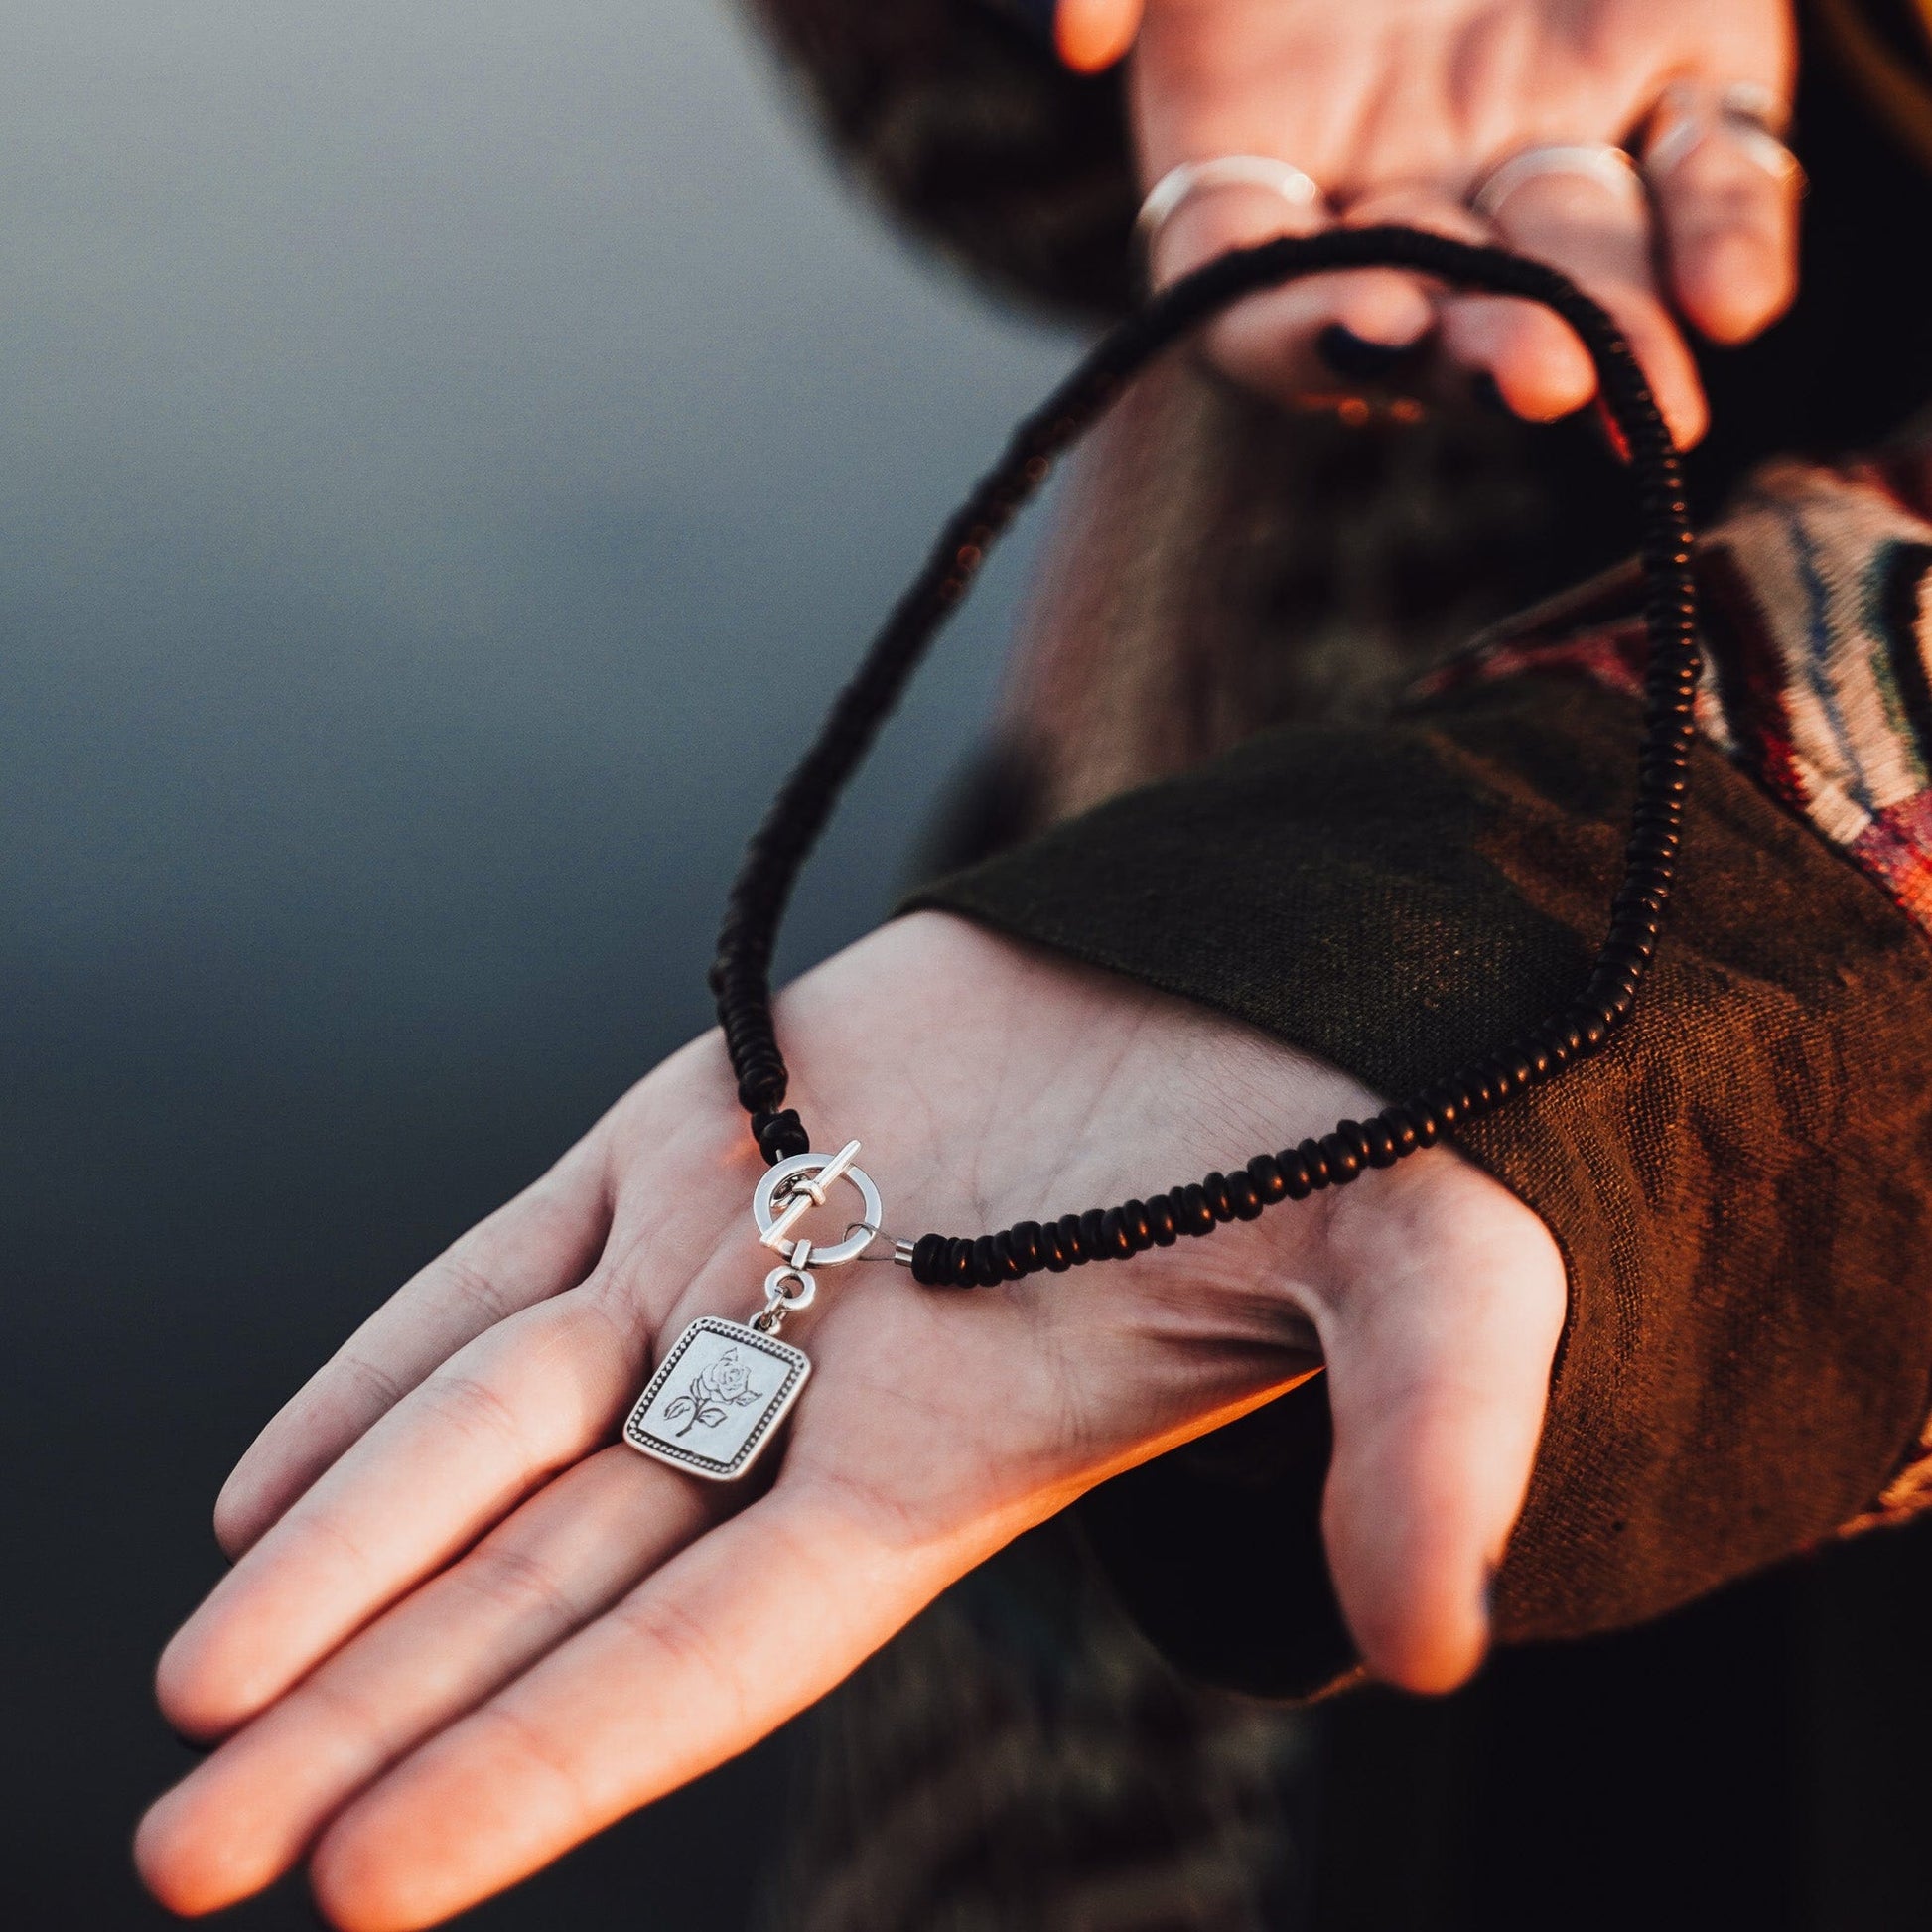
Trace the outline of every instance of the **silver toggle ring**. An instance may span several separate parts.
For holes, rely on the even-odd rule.
[[[1477,187],[1468,200],[1470,210],[1485,220],[1495,221],[1507,200],[1528,182],[1551,174],[1583,176],[1629,200],[1642,201],[1645,197],[1644,177],[1630,154],[1618,147],[1602,143],[1546,145],[1524,149],[1504,160]]]
[[[1324,195],[1313,178],[1292,163],[1275,157],[1235,154],[1179,163],[1161,177],[1150,190],[1137,215],[1134,234],[1144,251],[1151,251],[1162,229],[1186,201],[1202,190],[1226,187],[1253,187],[1273,193],[1299,210],[1321,207]]]
[[[1772,90],[1754,83],[1740,83],[1723,89],[1713,98],[1707,91],[1682,82],[1665,91],[1653,133],[1645,145],[1642,166],[1647,177],[1655,183],[1676,169],[1712,136],[1723,132],[1740,153],[1782,185],[1803,193],[1808,183],[1802,164],[1776,132],[1778,104]]]
[[[849,1223],[846,1236],[838,1242],[808,1249],[813,1267],[836,1267],[857,1259],[871,1243],[884,1219],[881,1197],[871,1177],[852,1163],[861,1146],[855,1139],[833,1156],[810,1151],[773,1165],[759,1180],[754,1194],[753,1213],[761,1244],[780,1253],[794,1252],[793,1229],[802,1217],[824,1201],[831,1183],[842,1178],[856,1186],[863,1203],[863,1220]]]

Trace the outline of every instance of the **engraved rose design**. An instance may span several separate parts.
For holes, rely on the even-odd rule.
[[[731,1347],[691,1380],[688,1391],[667,1404],[663,1412],[667,1421],[689,1416],[676,1436],[681,1440],[696,1425],[712,1428],[728,1419],[728,1409],[763,1399],[751,1385],[751,1371],[740,1358],[736,1347]]]

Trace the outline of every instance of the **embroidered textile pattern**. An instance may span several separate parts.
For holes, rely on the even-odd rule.
[[[1705,657],[1696,715],[1702,734],[1875,882],[1932,938],[1932,615],[1926,608],[1932,529],[1876,466],[1841,470],[1782,461],[1758,472],[1730,514],[1701,541],[1696,563],[1703,598]],[[1491,629],[1464,654],[1421,682],[1419,696],[1530,672],[1571,672],[1638,698],[1646,655],[1636,573],[1621,569]]]

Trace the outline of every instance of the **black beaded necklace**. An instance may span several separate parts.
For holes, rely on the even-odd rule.
[[[765,1309],[747,1325],[703,1317],[668,1352],[624,1429],[632,1446],[708,1476],[737,1476],[768,1439],[809,1373],[807,1358],[775,1337],[781,1319],[813,1299],[811,1265],[832,1267],[859,1255],[880,1231],[878,1190],[852,1163],[856,1142],[834,1155],[814,1154],[798,1113],[784,1107],[788,1073],[774,1034],[769,973],[777,930],[801,866],[901,691],[991,548],[1068,447],[1153,357],[1245,295],[1314,273],[1373,265],[1412,269],[1455,286],[1538,301],[1568,321],[1593,357],[1603,400],[1625,443],[1638,492],[1649,655],[1633,823],[1605,939],[1587,981],[1565,1007],[1471,1065],[1371,1117],[1159,1195],[971,1237],[926,1233],[894,1253],[925,1285],[984,1286],[1163,1247],[1393,1164],[1600,1049],[1631,1013],[1669,901],[1680,836],[1700,665],[1689,518],[1673,444],[1630,346],[1605,313],[1557,271],[1516,255],[1390,225],[1280,239],[1228,255],[1173,285],[1108,335],[1013,436],[1002,458],[953,516],[756,832],[730,896],[710,979],[741,1101],[768,1170],[753,1203],[762,1245],[787,1257],[767,1278]],[[859,1187],[867,1215],[830,1248],[790,1238],[793,1227],[841,1176]]]

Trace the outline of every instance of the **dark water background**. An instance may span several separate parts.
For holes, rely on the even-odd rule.
[[[950,500],[1071,351],[1067,340],[994,314],[902,248],[836,184],[732,16],[695,0],[412,0],[408,7],[69,0],[8,9],[0,90],[0,1320],[2,1924],[107,1932],[164,1922],[133,1885],[124,1844],[141,1802],[190,1762],[150,1713],[150,1659],[219,1569],[207,1520],[217,1482],[260,1424],[353,1322],[437,1248],[547,1163],[636,1075],[707,1021],[701,968],[736,848],[813,715]],[[470,1922],[495,1927],[737,1926],[778,1777],[767,1752],[665,1804]],[[972,744],[1022,570],[997,568],[865,779],[800,898],[790,963],[827,952],[880,915],[934,783]],[[297,1887],[222,1921],[252,1928],[312,1924]]]

